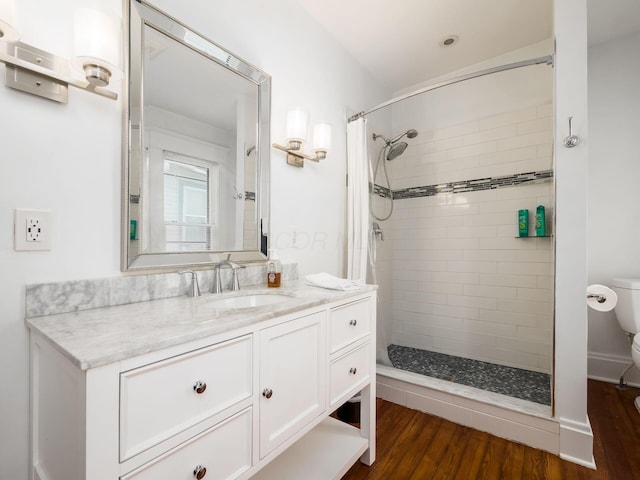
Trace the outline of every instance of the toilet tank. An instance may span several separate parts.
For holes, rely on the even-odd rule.
[[[615,307],[615,314],[620,325],[623,330],[634,334],[640,332],[640,279],[618,278],[612,280],[611,287],[616,293],[618,297],[617,305]]]

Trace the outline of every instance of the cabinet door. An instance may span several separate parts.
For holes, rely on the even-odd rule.
[[[326,351],[325,312],[320,312],[260,331],[260,458],[264,457],[302,428],[309,422],[325,411],[326,365],[327,360]]]

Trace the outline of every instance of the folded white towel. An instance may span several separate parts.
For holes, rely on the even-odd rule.
[[[364,282],[360,280],[353,280],[343,279],[324,272],[321,273],[306,275],[305,278],[307,284],[318,287],[335,290],[349,291],[358,290],[364,286]]]

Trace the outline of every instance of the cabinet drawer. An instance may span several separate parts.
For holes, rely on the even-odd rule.
[[[337,307],[331,310],[330,332],[330,344],[332,353],[369,334],[370,330],[370,319],[371,313],[369,299],[364,300]]]
[[[371,361],[369,348],[371,344],[367,343],[361,347],[337,359],[331,363],[330,370],[330,405],[332,406],[357,385],[369,378]]]
[[[206,469],[204,479],[234,479],[251,467],[251,440],[252,420],[251,407],[209,429],[164,455],[129,474],[120,478],[124,480],[162,480],[191,479],[196,478],[195,470],[198,466]]]
[[[120,459],[123,461],[221,411],[252,395],[252,337],[248,335],[122,373],[120,379]]]

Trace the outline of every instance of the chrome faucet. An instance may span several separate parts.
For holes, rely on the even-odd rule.
[[[191,274],[191,283],[190,288],[188,294],[188,296],[193,297],[198,297],[200,296],[200,292],[197,275],[194,271],[190,270],[187,270],[183,271],[176,272],[179,274],[183,274],[187,273]]]
[[[214,265],[214,275],[212,287],[212,293],[222,293],[223,290],[220,271],[221,267],[227,266],[232,269],[232,279],[230,287],[230,291],[236,291],[240,290],[240,286],[238,276],[238,270],[246,267],[235,262],[230,260],[230,254],[228,254],[226,259],[225,259]]]
[[[214,265],[213,274],[213,279],[211,292],[215,294],[220,293],[222,293],[223,290],[221,281],[220,268],[220,263]]]

